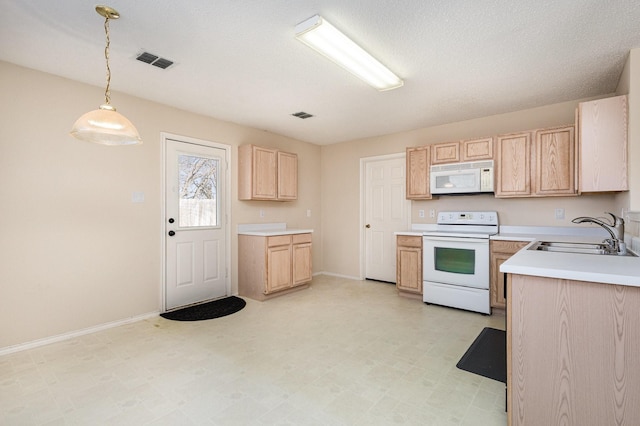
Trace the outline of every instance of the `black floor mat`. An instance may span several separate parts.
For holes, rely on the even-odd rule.
[[[244,308],[246,304],[245,300],[235,296],[226,297],[226,298],[188,307],[174,311],[168,312],[161,314],[162,317],[170,320],[183,321],[197,321],[217,318],[229,315],[237,312]]]
[[[506,384],[506,335],[505,331],[487,327],[482,330],[482,331],[467,350],[456,366],[463,370],[502,382]]]

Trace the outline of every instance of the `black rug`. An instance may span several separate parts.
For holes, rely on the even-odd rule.
[[[217,318],[229,315],[237,312],[244,308],[246,304],[245,300],[235,296],[226,297],[226,298],[188,307],[174,311],[164,313],[160,315],[164,318],[177,321],[197,321]]]
[[[485,327],[464,354],[456,366],[460,369],[505,383],[506,383],[506,331]]]

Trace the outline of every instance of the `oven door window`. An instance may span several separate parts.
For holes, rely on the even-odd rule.
[[[436,270],[449,273],[473,275],[475,271],[475,250],[454,248],[436,247],[434,249],[434,265]]]

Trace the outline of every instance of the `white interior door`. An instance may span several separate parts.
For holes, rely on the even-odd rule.
[[[179,307],[230,295],[230,282],[227,263],[228,239],[226,210],[227,198],[227,150],[219,148],[170,139],[165,139],[165,213],[165,309],[170,310]]]
[[[410,226],[410,201],[406,199],[405,191],[406,181],[405,177],[406,169],[405,155],[400,156],[384,157],[365,160],[364,173],[365,182],[364,186],[365,254],[365,278],[370,279],[396,283],[396,253],[395,232],[408,230]]]

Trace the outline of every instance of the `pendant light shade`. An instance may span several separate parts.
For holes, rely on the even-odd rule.
[[[142,141],[136,129],[128,119],[119,113],[110,105],[100,105],[100,108],[86,113],[79,118],[75,123],[70,134],[80,140],[107,145],[128,145],[141,144]]]
[[[116,110],[110,103],[110,85],[111,73],[109,65],[109,48],[110,44],[109,29],[109,19],[118,19],[120,15],[116,10],[109,7],[98,5],[95,10],[106,19],[104,25],[106,37],[105,58],[106,62],[107,78],[105,93],[105,104],[101,105],[98,109],[88,112],[81,116],[74,124],[70,134],[76,138],[84,141],[113,146],[120,145],[129,145],[142,144],[142,140],[133,124]]]

